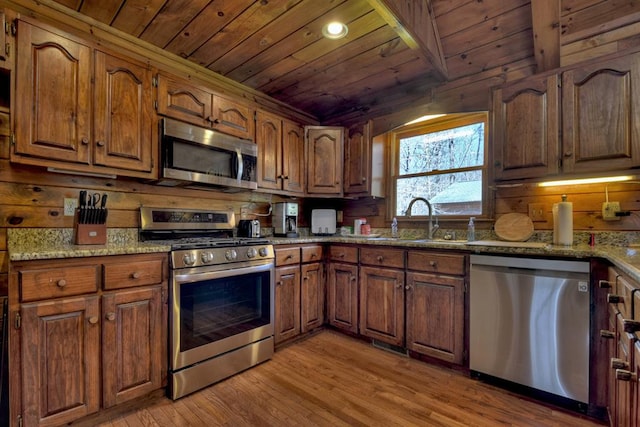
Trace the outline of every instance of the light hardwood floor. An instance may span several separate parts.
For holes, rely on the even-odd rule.
[[[174,402],[165,398],[156,399],[143,408],[117,417],[97,425],[123,427],[152,426],[435,426],[489,426],[504,425],[527,426],[594,426],[601,425],[589,419],[534,402],[498,388],[469,378],[463,373],[431,365],[373,347],[367,343],[327,330],[277,351],[272,360]]]

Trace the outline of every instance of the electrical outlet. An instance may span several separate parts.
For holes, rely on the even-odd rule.
[[[617,215],[616,217],[616,212],[620,212],[620,206],[619,202],[604,202],[602,206],[602,214],[603,220],[612,221],[621,219]]]
[[[532,221],[537,222],[546,222],[545,209],[545,205],[542,203],[529,203],[528,206],[529,216]]]
[[[249,212],[249,211],[248,207],[244,206],[240,208],[240,215],[241,219],[247,219]]]
[[[78,205],[78,199],[74,198],[64,198],[64,216],[74,216],[75,214],[75,210],[77,209]]]

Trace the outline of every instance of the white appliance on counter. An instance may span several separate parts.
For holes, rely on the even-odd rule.
[[[553,260],[481,255],[471,255],[470,292],[470,370],[476,374],[485,374],[585,404],[589,404],[590,304],[589,263],[584,261]]]
[[[337,214],[335,209],[313,209],[311,217],[311,233],[318,235],[332,235],[336,233]]]

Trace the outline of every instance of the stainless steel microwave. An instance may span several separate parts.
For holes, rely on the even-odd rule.
[[[162,118],[161,125],[161,178],[159,184],[167,186],[185,186],[191,184],[201,184],[253,190],[257,188],[256,173],[258,149],[255,143],[209,129],[166,118]]]

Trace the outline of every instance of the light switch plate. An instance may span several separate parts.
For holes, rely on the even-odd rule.
[[[78,205],[78,199],[74,198],[64,198],[64,216],[74,216],[75,214],[75,210],[77,209]]]
[[[604,202],[602,206],[602,214],[603,220],[609,221],[618,220],[621,218],[617,216],[616,217],[615,213],[620,211],[620,206],[619,202]]]

